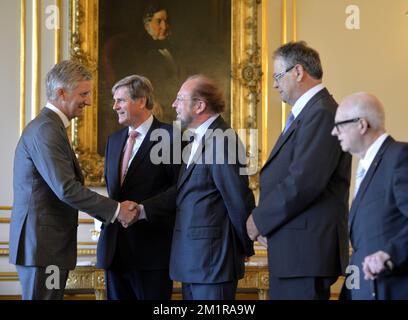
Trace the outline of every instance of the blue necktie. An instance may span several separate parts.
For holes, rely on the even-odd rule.
[[[358,168],[356,172],[355,187],[353,200],[356,196],[362,181],[364,177],[366,172],[364,168],[361,163],[360,161],[358,167]]]
[[[283,129],[282,135],[285,134],[288,129],[294,120],[295,118],[292,112],[290,112],[287,119],[284,130]]]

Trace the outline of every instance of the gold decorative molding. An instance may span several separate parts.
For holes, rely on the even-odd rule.
[[[82,218],[78,220],[79,224],[94,224],[95,221],[92,219],[82,219]]]
[[[297,0],[293,0],[292,7],[292,34],[293,32],[292,39],[293,41],[297,41]]]
[[[59,63],[61,60],[62,54],[61,50],[62,42],[62,24],[63,18],[62,20],[63,15],[63,11],[62,0],[55,0],[55,4],[58,10],[58,23],[57,27],[55,31],[55,63]]]
[[[0,281],[18,281],[19,279],[17,272],[0,272]]]
[[[79,219],[78,222],[80,224],[94,224],[94,220],[92,219]],[[0,218],[0,223],[10,223],[10,218],[8,217],[4,217],[6,218]]]
[[[282,44],[286,44],[289,41],[288,36],[288,17],[287,0],[282,0],[282,10],[281,14],[282,24],[281,29],[282,27],[282,32],[281,36]],[[292,41],[297,41],[297,0],[292,0],[292,14],[291,18],[292,24]],[[281,118],[281,129],[283,130],[285,126],[288,113],[289,106],[283,101],[281,104],[282,117]]]
[[[77,255],[80,256],[96,256],[96,249],[77,249]],[[9,248],[0,248],[0,256],[9,256]]]
[[[0,211],[7,211],[12,210],[12,207],[10,206],[0,206]]]
[[[262,38],[261,42],[262,52],[262,71],[263,75],[262,84],[262,141],[261,162],[263,165],[266,161],[268,156],[267,152],[269,124],[268,110],[269,104],[269,63],[270,55],[268,34],[270,24],[269,23],[270,19],[269,18],[268,1],[262,1]]]
[[[26,119],[26,28],[26,0],[20,0],[20,108],[19,113],[20,111],[19,124],[19,132],[20,136],[25,127]]]
[[[261,0],[232,0],[231,42],[232,46],[231,59],[231,124],[234,129],[257,129],[257,105],[260,99],[262,71],[260,50],[258,44],[258,8]],[[97,152],[97,112],[98,102],[97,98],[98,78],[97,68],[98,62],[98,0],[71,0],[71,57],[85,64],[92,71],[94,79],[94,86],[92,97],[94,107],[85,109],[84,115],[79,119],[75,120],[72,127],[73,147],[79,159],[85,177],[86,185],[95,186],[104,185],[103,168],[104,159]],[[260,148],[256,137],[249,136],[249,131],[245,140],[250,164],[259,170]],[[257,174],[251,177],[251,188],[254,190],[258,189]]]
[[[39,114],[40,109],[40,105],[41,99],[40,100],[41,92],[40,76],[41,68],[41,61],[40,57],[41,43],[41,30],[40,26],[41,8],[41,0],[33,0],[32,21],[32,89],[31,110],[32,120]]]

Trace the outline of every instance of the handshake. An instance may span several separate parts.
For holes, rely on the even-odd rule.
[[[140,213],[140,209],[137,203],[136,203],[132,201],[125,201],[120,203],[120,208],[119,213],[117,217],[117,220],[121,223],[124,228],[127,228],[138,220]]]

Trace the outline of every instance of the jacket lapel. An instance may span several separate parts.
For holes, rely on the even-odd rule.
[[[109,189],[113,191],[112,194],[116,194],[115,190],[119,190],[120,186],[120,182],[121,162],[123,154],[123,150],[127,140],[128,136],[128,128],[124,128],[119,134],[117,138],[112,140],[109,144],[109,154],[105,155],[110,157],[109,161],[110,167],[111,176],[109,176],[108,181],[111,181]]]
[[[188,168],[186,168],[186,164],[183,164],[180,171],[180,176],[177,185],[177,189],[180,189],[187,179],[191,174],[196,165],[196,161],[201,157],[202,162],[204,159],[205,148],[207,143],[211,138],[212,140],[213,134],[215,132],[211,132],[209,135],[205,134],[202,139],[201,142],[197,148],[197,149],[193,156],[192,161]],[[221,124],[225,123],[222,117],[220,115],[209,127],[207,130],[213,130],[213,131],[218,128],[220,128]]]
[[[360,204],[375,173],[382,159],[384,153],[388,147],[395,140],[389,136],[384,142],[379,150],[362,181],[355,198],[352,203],[350,210],[349,219],[349,231],[350,231]]]
[[[152,147],[157,141],[152,141],[150,138],[151,132],[159,127],[159,125],[158,121],[154,118],[153,117],[153,122],[144,138],[142,143],[139,148],[136,154],[132,160],[122,186],[124,186],[129,176],[131,176],[133,172],[136,172],[138,168],[144,159],[149,153],[149,152]]]
[[[66,129],[62,121],[59,116],[55,112],[50,109],[46,107],[43,107],[41,113],[45,116],[51,118],[58,126],[61,131],[61,135],[67,147],[70,151],[71,157],[74,165],[74,169],[79,182],[80,181],[83,185],[84,183],[84,177],[77,157],[72,147],[68,137]]]
[[[323,89],[314,95],[307,103],[299,115],[295,119],[290,127],[285,133],[280,135],[267,160],[261,170],[262,171],[272,160],[277,154],[283,146],[289,139],[293,133],[298,127],[301,121],[307,113],[310,108],[319,100],[326,95],[330,95],[327,89],[323,87]]]

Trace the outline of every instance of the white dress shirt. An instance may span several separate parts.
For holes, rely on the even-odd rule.
[[[299,115],[307,103],[319,92],[325,88],[323,84],[320,83],[307,91],[300,97],[297,100],[291,110],[294,116],[294,120]]]
[[[384,133],[375,140],[368,149],[364,156],[359,162],[359,166],[362,166],[364,169],[366,174],[369,169],[374,159],[382,145],[386,139],[389,135],[390,134]]]
[[[195,153],[202,140],[202,139],[210,125],[218,118],[219,114],[215,114],[217,115],[212,116],[209,118],[198,127],[194,130],[194,138],[190,155],[187,165],[187,169],[188,168],[192,161]]]

